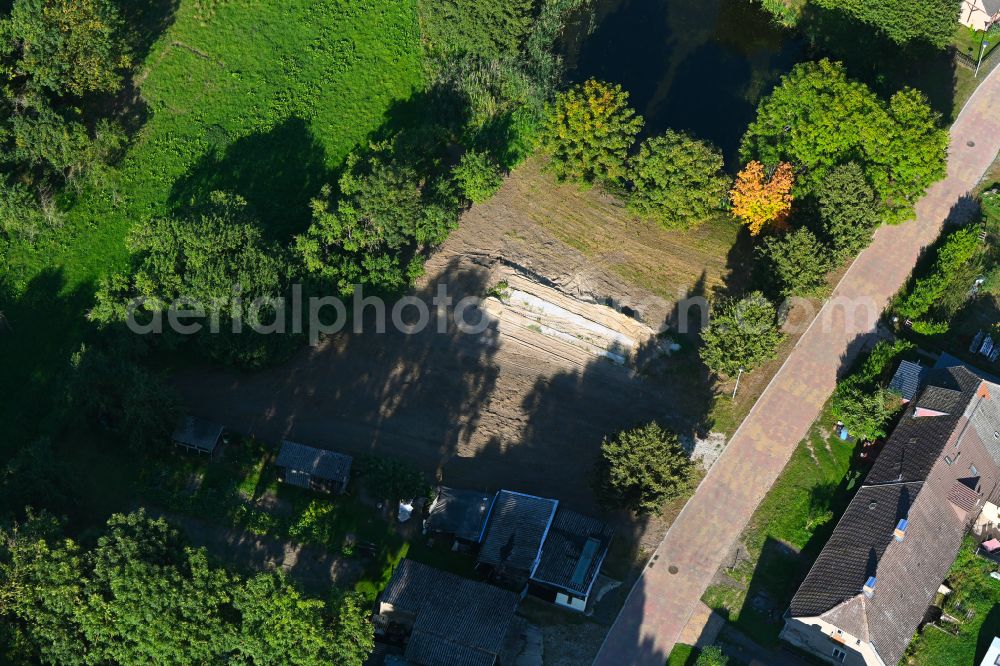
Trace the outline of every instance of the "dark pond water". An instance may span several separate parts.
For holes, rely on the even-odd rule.
[[[722,148],[730,171],[736,169],[738,145],[746,128],[753,119],[758,102],[796,62],[806,58],[806,50],[795,32],[776,28],[768,16],[748,0],[595,0],[594,29],[589,33],[582,27],[574,28],[567,41],[567,63],[572,81],[593,77],[621,84],[630,94],[630,102],[646,119],[645,135],[656,134],[670,128],[684,130]]]

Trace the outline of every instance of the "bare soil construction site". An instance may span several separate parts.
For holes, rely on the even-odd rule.
[[[689,288],[723,284],[727,267],[715,249],[715,274],[708,275],[696,253],[709,250],[683,244],[686,235],[647,228],[632,220],[610,196],[555,185],[532,162],[514,173],[492,202],[469,211],[449,240],[430,259],[414,295],[429,302],[442,282],[456,300],[469,295],[482,297],[481,314],[490,320],[482,334],[463,334],[454,325],[443,335],[432,326],[411,336],[398,331],[339,334],[277,367],[246,375],[215,369],[186,370],[177,379],[191,410],[268,441],[288,438],[357,455],[373,452],[404,458],[449,485],[493,490],[504,488],[553,497],[585,511],[598,512],[591,485],[601,440],[624,428],[660,419],[690,437],[704,418],[711,394],[692,352],[657,334],[673,308],[660,274],[674,272],[670,279]],[[655,522],[627,527],[655,542],[663,524]],[[659,239],[659,266],[648,265],[647,245]],[[630,261],[629,245],[642,246],[642,263]],[[606,253],[576,248],[607,247]],[[573,234],[573,245],[559,237]]]

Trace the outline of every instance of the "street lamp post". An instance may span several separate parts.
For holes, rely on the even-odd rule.
[[[741,377],[745,369],[741,367],[738,374],[732,397],[733,400],[735,400],[736,395],[739,385]]]
[[[978,60],[977,65],[974,76],[974,78],[977,78],[983,58],[985,52],[989,45],[989,42],[984,39],[981,45],[980,55]]]

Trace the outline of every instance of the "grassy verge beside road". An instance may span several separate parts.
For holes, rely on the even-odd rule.
[[[766,645],[775,643],[781,627],[781,616],[798,586],[856,489],[858,474],[852,472],[853,446],[840,440],[832,431],[835,421],[827,409],[800,444],[782,473],[755,513],[744,533],[733,563],[704,594],[703,601],[756,641]]]

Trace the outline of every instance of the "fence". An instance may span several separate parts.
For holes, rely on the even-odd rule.
[[[980,74],[989,73],[992,69],[1000,60],[1000,46],[995,46],[984,58],[980,64],[978,59],[954,49],[954,55],[956,63],[971,70],[975,71],[979,65]]]

